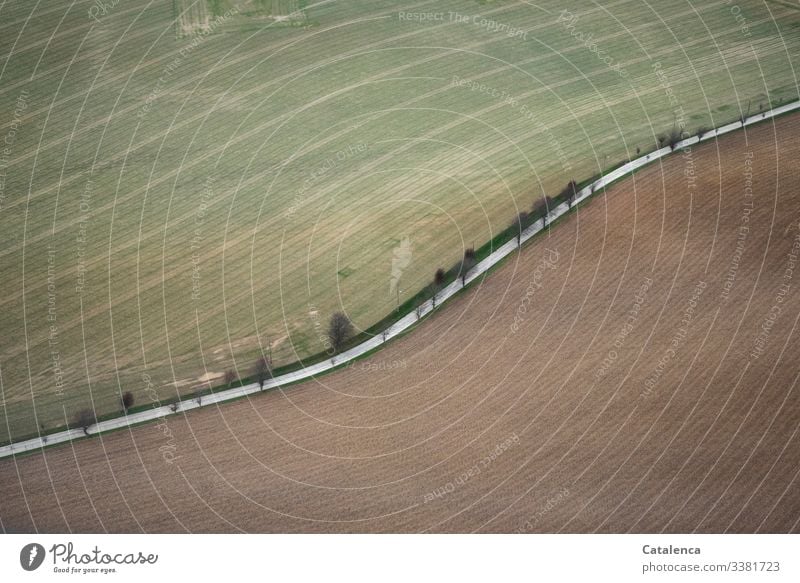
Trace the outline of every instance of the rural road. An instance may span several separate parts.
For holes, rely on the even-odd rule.
[[[434,310],[430,299],[422,306],[419,318],[412,312],[393,324],[382,333],[330,359],[302,369],[276,377],[265,383],[265,389],[275,388],[311,378],[347,364],[377,348],[385,342],[407,331],[420,319]],[[194,409],[222,403],[260,392],[259,384],[248,385],[203,396],[200,404],[194,399],[187,399],[170,406],[159,406],[157,402],[152,409],[99,422],[89,428],[88,433],[92,435],[125,428]],[[595,192],[647,165],[670,154],[673,150],[668,146],[628,162],[582,189],[575,201],[575,205],[589,198]],[[676,150],[713,139],[719,136],[800,108],[800,100],[752,116],[741,122],[735,122],[707,132],[700,138],[693,136],[676,144]],[[82,429],[72,429],[7,445],[0,447],[0,458],[11,456],[86,437]],[[479,263],[466,278],[466,285],[476,280],[518,248],[517,239],[512,239]],[[459,279],[440,291],[437,297],[439,306],[448,300],[464,287]],[[544,229],[543,220],[538,220],[523,232],[520,244],[524,243]],[[567,204],[563,203],[551,211],[547,219],[551,222],[569,211]]]

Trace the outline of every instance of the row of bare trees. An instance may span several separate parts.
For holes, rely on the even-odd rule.
[[[83,430],[86,435],[89,435],[88,431],[91,426],[97,423],[97,417],[95,411],[90,408],[86,408],[79,411],[76,415],[74,421],[74,426]],[[135,398],[132,392],[126,391],[120,396],[120,402],[124,413],[127,414],[134,404]]]
[[[533,203],[531,211],[523,211],[519,213],[511,223],[510,228],[516,230],[517,245],[521,245],[521,240],[522,232],[534,222],[540,218],[543,219],[543,226],[546,227],[548,223],[548,217],[550,213],[555,207],[558,200],[566,201],[569,209],[571,209],[578,195],[578,187],[576,181],[573,179],[561,190],[555,199],[546,195],[538,199]]]
[[[335,354],[342,351],[353,334],[354,328],[349,318],[343,312],[336,312],[331,317],[329,324],[327,335]],[[263,391],[267,382],[273,377],[273,365],[270,346],[268,354],[257,359],[252,368],[251,374],[253,379],[258,383],[261,390]],[[78,411],[74,418],[72,426],[82,429],[86,435],[89,435],[89,428],[98,422],[95,411],[89,407]],[[133,393],[129,391],[121,395],[121,405],[126,415],[133,406],[135,401]],[[233,370],[227,370],[224,375],[224,383],[229,389],[239,379]],[[202,404],[203,391],[196,391],[194,397],[198,404]]]
[[[432,299],[432,307],[436,308],[439,294],[446,284],[449,275],[461,280],[462,286],[466,284],[466,278],[477,263],[477,257],[474,247],[466,248],[462,258],[447,272],[442,268],[437,269],[432,282],[427,289],[428,294]],[[354,334],[354,327],[347,315],[341,312],[335,312],[330,319],[327,332],[327,338],[334,354],[340,353]],[[535,202],[530,213],[520,212],[511,226],[517,230],[517,241],[519,245],[523,230],[535,220],[542,216],[547,226],[547,216],[554,205],[554,199],[546,195]],[[267,382],[273,378],[273,363],[270,349],[268,354],[257,359],[251,370],[251,377],[263,391]],[[88,429],[98,421],[93,409],[83,409],[75,416],[75,426],[79,427],[88,435]],[[566,199],[570,208],[577,194],[577,185],[573,179],[558,195],[558,199]],[[121,397],[122,410],[127,414],[134,404],[134,394],[126,391]],[[224,375],[224,383],[229,389],[239,379],[233,370],[227,370]],[[198,404],[202,404],[203,391],[196,391],[194,397]],[[421,317],[423,301],[418,301],[416,308],[417,317]]]
[[[335,354],[340,352],[353,334],[353,325],[347,316],[341,312],[336,312],[331,317],[327,335]],[[263,392],[266,383],[273,378],[274,371],[270,344],[268,354],[257,359],[252,368],[251,373],[251,378],[257,382]],[[229,389],[239,379],[233,370],[228,370],[225,374],[225,383]]]
[[[436,308],[439,294],[446,284],[449,275],[461,280],[462,286],[466,284],[466,278],[477,263],[477,257],[474,247],[466,248],[462,258],[447,272],[442,268],[437,269],[432,282],[427,289],[428,294],[432,299],[432,307]],[[348,316],[341,312],[335,312],[330,319],[327,332],[327,338],[334,354],[340,353],[354,334],[354,327]],[[517,243],[520,244],[522,232],[535,220],[542,217],[547,227],[547,217],[554,206],[554,199],[545,195],[534,203],[530,212],[524,211],[518,214],[511,226],[517,231]],[[251,370],[251,376],[258,384],[262,391],[269,380],[273,378],[273,363],[270,349],[267,355],[257,359]],[[93,409],[83,409],[76,415],[75,425],[81,428],[88,436],[88,429],[98,421]],[[577,183],[572,179],[556,198],[565,201],[571,207],[577,195]],[[121,397],[122,410],[127,414],[134,404],[134,395],[130,392],[125,392]],[[224,383],[229,389],[239,379],[233,370],[227,370],[224,375]],[[416,308],[417,317],[421,317],[423,301],[418,301]],[[194,399],[202,405],[202,391],[196,391]]]
[[[449,273],[456,278],[461,280],[462,286],[466,284],[466,278],[477,263],[477,256],[474,248],[470,247],[464,251],[463,257],[450,269]],[[448,278],[448,273],[442,268],[438,268],[434,274],[434,278],[427,288],[427,296],[431,296],[432,306],[435,310],[438,300],[438,295],[445,286]],[[420,299],[417,303],[416,308],[416,314],[418,318],[421,317],[424,299]]]
[[[543,227],[547,227],[549,214],[556,205],[557,200],[567,202],[568,208],[572,207],[578,195],[578,187],[574,178],[559,192],[555,199],[546,195],[534,201],[531,211],[520,211],[509,227],[516,231],[517,245],[521,245],[522,232],[540,217],[543,221]],[[352,323],[344,313],[336,312],[330,317],[327,336],[334,354],[340,353],[355,332]],[[459,279],[464,287],[468,275],[478,262],[474,247],[464,250],[463,258],[453,266],[449,273]],[[273,366],[271,352],[267,356],[260,357],[252,367],[252,378],[258,383],[261,390],[273,376]],[[433,281],[427,288],[427,294],[432,300],[432,308],[436,308],[438,296],[447,283],[448,273],[442,268],[437,268]],[[88,436],[88,429],[98,421],[93,409],[83,409],[78,412],[75,418],[75,426],[80,427]],[[669,133],[656,136],[660,147],[668,145],[673,150],[678,142],[686,136],[674,126]],[[122,410],[127,414],[134,404],[134,395],[128,391],[121,396]],[[229,389],[239,379],[234,371],[226,370],[224,377],[225,383]],[[416,310],[417,318],[421,317],[424,300],[417,301]],[[696,133],[698,139],[710,130],[700,126]],[[195,392],[196,401],[201,404],[202,392]],[[641,154],[638,147],[635,154]]]
[[[343,312],[336,312],[331,317],[329,324],[327,335],[335,354],[340,352],[353,334],[353,326],[349,318]],[[250,377],[258,383],[261,390],[263,391],[266,383],[273,378],[274,371],[270,345],[268,354],[257,359],[252,368]],[[229,389],[239,379],[233,370],[228,370],[225,374],[225,383]]]
[[[526,211],[520,212],[511,223],[510,228],[516,232],[517,245],[521,245],[522,232],[536,220],[543,218],[543,227],[547,226],[548,215],[556,205],[556,201],[567,201],[568,209],[572,207],[578,195],[578,186],[574,178],[560,191],[555,199],[549,196],[541,197],[534,202],[530,212]],[[472,247],[465,250],[463,258],[450,270],[450,274],[455,274],[456,278],[461,280],[463,286],[469,273],[477,263],[476,251]],[[448,273],[442,268],[438,268],[435,273],[434,278],[427,288],[427,294],[431,299],[434,310],[438,300],[438,295],[446,285]],[[424,300],[420,300],[416,308],[417,317],[421,316]]]

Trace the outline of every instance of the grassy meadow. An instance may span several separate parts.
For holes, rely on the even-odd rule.
[[[785,3],[685,1],[580,3],[449,0],[443,2],[347,1],[107,2],[103,12],[92,2],[54,0],[36,8],[17,0],[0,7],[0,234],[1,307],[0,384],[2,390],[3,442],[62,426],[81,408],[92,407],[100,416],[119,410],[120,392],[131,390],[139,405],[194,392],[232,369],[243,377],[269,345],[276,366],[302,360],[323,350],[321,335],[331,312],[344,310],[360,330],[369,327],[429,282],[437,267],[450,267],[468,246],[483,244],[541,196],[656,146],[657,137],[680,122],[691,132],[797,97],[796,65],[800,64],[800,10]]]

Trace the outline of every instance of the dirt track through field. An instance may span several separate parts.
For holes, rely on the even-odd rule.
[[[797,380],[800,275],[793,254],[800,250],[800,168],[800,116],[794,115],[670,157],[590,201],[416,330],[346,370],[270,394],[53,449],[45,453],[0,462],[0,522],[4,531],[245,531],[724,532],[800,532],[800,391]]]

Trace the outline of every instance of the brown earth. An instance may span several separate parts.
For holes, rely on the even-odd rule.
[[[793,115],[668,158],[592,200],[411,333],[349,369],[280,391],[52,449],[45,453],[0,461],[0,525],[5,532],[429,531],[540,532],[800,532],[800,391],[796,387],[800,347],[795,330],[800,314],[800,275],[790,254],[800,243],[800,116]],[[748,172],[752,172],[753,210],[747,206]]]

